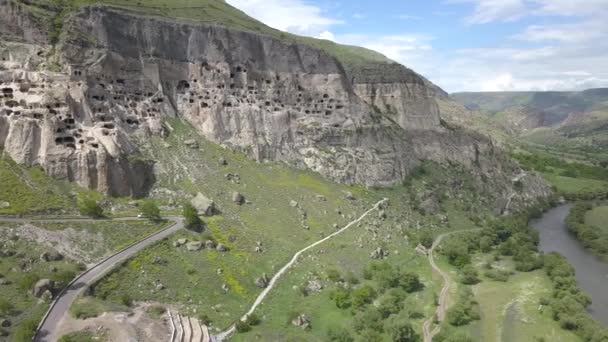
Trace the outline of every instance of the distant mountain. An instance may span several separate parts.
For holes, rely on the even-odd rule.
[[[476,114],[477,121],[482,120],[510,135],[520,137],[528,142],[555,148],[563,148],[571,150],[579,150],[587,152],[601,152],[608,147],[608,88],[598,88],[581,91],[561,92],[550,91],[546,92],[467,92],[450,94],[451,98]]]

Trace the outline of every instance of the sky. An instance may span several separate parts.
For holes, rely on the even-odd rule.
[[[375,50],[423,75],[448,92],[473,91],[550,90],[579,90],[597,87],[608,87],[608,0],[330,0],[226,0],[232,5],[272,27],[293,33],[331,40],[339,43],[357,45]]]

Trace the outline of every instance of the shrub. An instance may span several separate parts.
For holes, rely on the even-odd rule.
[[[473,285],[479,283],[480,279],[478,277],[478,273],[475,268],[471,265],[467,265],[463,267],[461,275],[460,280],[463,284],[469,285]]]
[[[13,304],[7,300],[3,298],[0,298],[0,315],[8,315],[14,308]]]
[[[154,201],[150,200],[146,200],[143,204],[141,208],[142,215],[153,221],[157,221],[160,220],[160,210]]]
[[[246,323],[250,326],[255,326],[260,324],[261,323],[261,319],[254,313],[253,313],[246,317]]]
[[[12,340],[18,342],[29,342],[33,339],[35,331],[37,327],[37,321],[32,319],[28,319],[23,321],[16,326],[13,332]]]
[[[236,331],[239,333],[243,333],[247,332],[251,330],[251,326],[246,322],[244,322],[240,320],[238,320],[235,324]]]
[[[376,291],[369,285],[365,285],[352,291],[351,296],[351,300],[352,304],[355,308],[359,308],[367,304],[369,304],[375,299],[376,295]]]
[[[40,276],[38,274],[32,273],[28,273],[22,278],[21,279],[18,284],[18,288],[23,291],[28,291],[34,287],[35,283],[39,280],[40,280]]]
[[[165,312],[166,311],[165,307],[164,307],[160,305],[153,305],[147,308],[147,313],[153,318],[159,319]]]
[[[326,336],[327,334],[327,340],[333,342],[352,342],[355,340],[354,339],[348,330],[342,327],[330,327],[327,331]]]
[[[200,218],[196,209],[189,203],[185,203],[183,206],[183,211],[182,213],[185,221],[185,225],[186,229],[191,230],[197,232],[201,232],[203,228],[203,222]]]
[[[339,271],[335,269],[328,269],[326,272],[327,277],[330,281],[335,282],[339,282],[343,280],[341,276]]]
[[[103,210],[95,200],[88,198],[82,200],[79,206],[79,210],[81,214],[81,215],[86,216],[93,218],[102,218],[104,215]]]
[[[120,303],[128,307],[131,307],[133,304],[133,300],[130,295],[126,294],[122,294],[120,297]]]

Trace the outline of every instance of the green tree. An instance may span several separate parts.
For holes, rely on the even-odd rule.
[[[391,337],[391,341],[398,342],[412,342],[419,341],[420,339],[419,335],[417,335],[407,317],[404,317],[400,315],[392,315],[388,320],[385,326],[385,332]]]
[[[333,293],[329,296],[335,301],[336,306],[341,309],[345,309],[349,307],[350,307],[351,303],[350,298],[350,292],[347,290],[343,288],[339,288],[332,292]]]
[[[186,229],[191,230],[197,232],[201,232],[203,228],[203,222],[200,218],[196,209],[189,203],[185,203],[183,206],[183,211],[182,213],[185,221],[185,225]]]
[[[160,220],[160,210],[154,201],[150,200],[146,200],[143,204],[141,208],[141,212],[143,216],[153,221],[157,221]]]
[[[354,339],[348,330],[342,327],[330,327],[327,332],[327,339],[328,341],[337,342],[352,342],[355,340]]]
[[[461,277],[460,279],[463,284],[469,285],[473,285],[479,283],[480,279],[478,277],[478,273],[475,268],[471,265],[465,265],[462,270],[461,273]]]
[[[399,283],[402,288],[409,293],[421,290],[424,286],[420,280],[418,275],[412,272],[407,271],[400,274]]]
[[[434,240],[433,235],[430,229],[422,229],[419,235],[419,241],[424,247],[429,248],[432,246]]]
[[[90,198],[86,198],[81,201],[81,202],[79,206],[79,212],[80,210],[81,215],[86,216],[93,218],[102,218],[104,215],[103,210],[96,201]]]
[[[352,291],[351,296],[352,300],[350,301],[355,308],[359,308],[363,306],[372,302],[376,296],[376,292],[370,285],[365,285]]]

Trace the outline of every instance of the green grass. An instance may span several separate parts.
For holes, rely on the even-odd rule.
[[[100,315],[105,312],[111,311],[116,312],[120,312],[122,311],[126,312],[130,309],[125,305],[101,301],[91,297],[79,297],[75,301],[70,308],[69,312],[72,317],[77,318],[84,319],[96,317]]]
[[[543,177],[551,183],[559,192],[568,193],[588,193],[608,190],[608,182],[604,181],[590,179],[580,178],[574,178],[561,176],[549,173],[544,173]]]
[[[585,223],[589,225],[593,226],[601,230],[608,230],[608,226],[606,224],[608,221],[608,206],[604,205],[600,205],[587,212],[585,218]]]
[[[527,341],[534,341],[538,338],[543,337],[548,341],[580,341],[575,335],[560,328],[558,324],[552,319],[550,308],[539,306],[539,299],[544,298],[550,298],[552,285],[542,269],[526,273],[517,272],[509,278],[508,282],[498,282],[482,276],[482,282],[473,287],[475,298],[479,305],[481,320],[471,325],[470,329],[472,335],[483,341],[502,341],[506,342]],[[497,263],[494,267],[513,270],[510,260],[506,259]],[[475,259],[479,273],[483,273],[482,264],[489,259],[489,255]]]
[[[7,156],[0,149],[0,180],[0,201],[10,203],[9,207],[0,209],[0,214],[20,214],[52,211],[66,208],[75,205],[76,201],[77,191],[76,187],[68,183],[56,181],[45,175],[43,170],[35,167],[31,168],[25,168],[18,165]]]
[[[515,272],[512,260],[508,257],[502,257],[500,261],[494,261],[492,254],[476,254],[473,258],[472,263],[480,275],[481,283],[471,286],[479,315],[481,319],[460,327],[452,327],[445,323],[442,329],[449,329],[450,334],[461,332],[471,337],[473,341],[504,342],[537,342],[537,338],[544,337],[546,341],[575,342],[580,340],[576,335],[560,328],[559,324],[553,320],[550,307],[539,306],[540,298],[551,298],[553,285],[542,269],[531,272]],[[454,305],[460,287],[465,286],[457,281],[459,274],[458,269],[450,265],[444,256],[438,256],[438,266],[449,272],[453,281],[448,302],[450,306]],[[507,282],[495,281],[483,275],[486,270],[484,266],[485,262],[491,262],[494,269],[514,272]]]
[[[35,222],[31,224],[38,228],[46,231],[45,233],[52,235],[63,244],[70,246],[69,249],[78,260],[87,263],[93,262],[101,259],[110,253],[121,249],[135,242],[160,230],[169,223],[163,222],[152,222],[145,220],[114,220],[112,221],[74,222]],[[19,229],[21,224],[6,222],[0,223],[0,229]],[[48,241],[48,247],[55,243]]]
[[[49,302],[41,302],[31,294],[31,284],[40,279],[48,278],[53,279],[65,272],[72,272],[76,274],[80,272],[77,265],[74,261],[67,259],[61,261],[45,262],[39,262],[39,257],[42,252],[48,252],[52,250],[21,239],[15,239],[13,233],[6,229],[0,228],[0,245],[4,245],[3,251],[16,253],[12,255],[0,257],[0,273],[11,284],[1,286],[0,301],[10,303],[13,308],[2,316],[12,320],[12,325],[8,330],[10,334],[19,329],[20,325],[34,321],[34,327],[48,309]],[[50,267],[55,267],[58,272],[51,272]],[[14,335],[12,338],[17,339]]]
[[[216,327],[224,328],[244,313],[260,290],[253,281],[264,273],[271,275],[289,260],[295,251],[335,231],[333,224],[344,225],[360,215],[380,199],[388,197],[391,203],[387,211],[388,219],[381,221],[374,212],[367,222],[329,243],[315,249],[310,253],[324,261],[321,267],[305,258],[282,281],[269,300],[274,304],[285,298],[300,301],[306,310],[324,304],[328,291],[302,299],[294,298],[292,284],[299,282],[316,267],[321,274],[328,265],[360,274],[374,248],[383,246],[392,252],[389,262],[402,263],[413,255],[418,224],[426,229],[432,228],[435,235],[444,230],[469,228],[473,226],[469,218],[484,213],[489,206],[481,196],[471,194],[472,179],[462,171],[429,166],[427,171],[408,185],[385,189],[368,189],[335,184],[312,172],[297,170],[281,163],[255,163],[241,153],[224,149],[201,138],[192,127],[180,121],[171,120],[172,134],[167,138],[154,137],[141,143],[142,154],[147,158],[157,160],[160,171],[156,187],[167,190],[156,192],[158,203],[181,202],[200,191],[215,201],[222,213],[216,217],[204,218],[209,227],[203,236],[187,232],[182,232],[145,250],[100,282],[96,289],[96,295],[117,303],[125,293],[135,300],[159,302],[163,304],[177,304],[185,315],[207,314]],[[450,225],[442,225],[437,215],[423,215],[414,207],[418,194],[433,192],[443,188],[442,206],[450,221]],[[231,250],[226,254],[205,250],[193,252],[171,246],[173,241],[181,236],[193,240],[204,239],[207,234],[228,246]],[[284,309],[272,304],[261,308],[261,313],[273,316],[271,326],[275,328],[285,323]],[[428,290],[435,287],[427,268],[420,258],[411,265],[424,275]],[[232,202],[231,195],[235,190],[241,193],[252,203],[239,206]],[[428,313],[432,292],[424,292],[419,302],[422,311]],[[197,139],[200,149],[191,149],[182,144],[185,139]],[[227,173],[238,174],[242,177],[239,185],[224,179]],[[318,329],[313,327],[315,337],[324,334],[326,326],[315,318]],[[308,214],[302,223],[299,210],[288,205],[292,199]],[[337,320],[346,319],[343,312],[329,310],[326,315]],[[346,191],[353,192],[357,200],[350,201],[343,198]],[[448,187],[456,178],[464,183],[461,188]],[[255,253],[256,241],[262,241],[263,253]],[[166,286],[165,290],[155,291],[156,279]],[[227,159],[228,166],[220,166],[217,162],[221,156]],[[272,331],[264,323],[253,330]],[[156,256],[167,262],[159,264],[153,263]],[[231,289],[226,293],[220,288],[226,283]],[[326,201],[317,200],[317,195],[325,195]],[[324,310],[311,312],[320,316]]]
[[[80,332],[75,332],[62,336],[59,340],[59,342],[89,342],[100,341],[100,340],[93,332],[87,331],[78,331]]]

